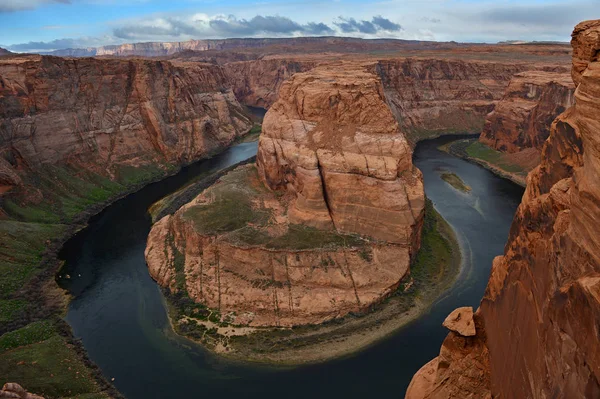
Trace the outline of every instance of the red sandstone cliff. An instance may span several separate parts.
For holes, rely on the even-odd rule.
[[[553,122],[550,135],[543,148],[541,165],[529,175],[527,189],[515,217],[504,255],[495,259],[487,289],[475,318],[477,330],[476,337],[464,337],[452,332],[446,338],[439,356],[416,374],[407,393],[407,398],[492,397],[510,398],[579,397],[600,398],[600,250],[597,228],[600,218],[600,181],[599,150],[600,112],[600,20],[580,23],[573,32],[573,80],[576,86],[575,104]]]
[[[573,104],[574,85],[569,73],[561,73],[537,71],[532,71],[518,74],[514,76],[502,99],[488,116],[482,133],[480,137],[481,142],[500,151],[512,153],[529,148],[535,148],[540,150],[550,133],[551,125],[555,118]]]
[[[404,131],[414,132],[417,136],[423,132],[436,132],[440,134],[452,132],[467,133],[481,131],[485,117],[493,109],[496,102],[501,99],[505,89],[513,75],[536,67],[529,63],[510,63],[454,60],[450,59],[421,59],[410,58],[406,59],[380,61],[375,68],[381,78],[389,105]]]
[[[224,71],[235,94],[239,101],[247,105],[266,108],[270,107],[276,100],[282,83],[289,78],[295,73],[308,71],[316,65],[316,62],[304,60],[300,61],[274,58],[252,61],[234,62],[228,63],[223,66]]]
[[[257,158],[260,175],[271,189],[291,192],[295,197],[290,213],[291,220],[320,228],[334,228],[342,232],[362,234],[390,242],[410,245],[415,239],[416,226],[421,222],[424,203],[421,173],[412,164],[412,150],[387,105],[381,81],[361,64],[333,64],[316,68],[307,73],[298,73],[283,85],[280,92],[280,100],[273,105],[265,118]]]
[[[222,148],[251,127],[251,123],[234,96],[220,67],[200,64],[182,64],[177,66],[167,61],[75,59],[30,56],[26,57],[4,58],[0,61],[0,180],[1,192],[27,182],[47,165],[67,164],[113,178],[119,165],[139,166],[150,165],[177,166],[194,160]]]

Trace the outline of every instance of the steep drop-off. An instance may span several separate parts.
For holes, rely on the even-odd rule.
[[[18,195],[13,188],[26,188],[27,195],[12,199],[18,202],[38,202],[42,200],[45,188],[38,185],[36,178],[48,171],[48,166],[74,166],[73,172],[80,177],[85,175],[84,170],[118,181],[130,167],[172,168],[192,161],[224,147],[251,127],[251,123],[234,96],[220,67],[198,64],[176,66],[166,61],[74,59],[29,56],[3,59],[0,63],[0,191]]]
[[[379,61],[375,69],[382,80],[388,102],[402,129],[410,133],[416,141],[423,135],[453,132],[467,133],[481,131],[486,115],[493,110],[496,102],[501,99],[505,89],[514,74],[537,67],[524,63],[495,63],[480,61],[467,61],[447,59],[409,59]]]
[[[529,148],[541,149],[550,132],[551,125],[555,118],[573,104],[574,87],[569,73],[560,73],[537,71],[532,71],[518,74],[514,76],[502,99],[491,113],[487,116],[484,128],[480,137],[481,142],[500,151],[514,153]]]
[[[270,107],[276,100],[282,83],[295,73],[308,71],[316,65],[315,61],[304,60],[300,61],[274,58],[272,59],[264,59],[253,61],[231,62],[223,65],[223,69],[234,92],[239,101],[247,105],[265,108]]]
[[[386,104],[380,80],[360,64],[341,64],[315,68],[309,72],[296,74],[282,85],[279,98],[265,116],[256,165],[244,166],[226,176],[172,216],[161,219],[151,231],[146,252],[150,273],[159,283],[175,292],[184,292],[197,302],[219,312],[221,320],[239,325],[262,326],[287,326],[319,323],[367,308],[395,290],[407,272],[412,254],[418,249],[424,209],[424,197],[421,173],[411,164],[412,151]]]
[[[600,95],[600,20],[583,22],[576,27],[572,35],[573,57],[572,77],[575,84],[575,104],[553,122],[550,135],[543,148],[541,165],[530,174],[526,191],[513,223],[504,255],[495,259],[486,293],[475,316],[477,336],[468,338],[451,331],[444,342],[439,356],[415,374],[406,398],[493,397],[513,398],[574,397],[596,398],[600,396],[600,253],[597,228],[600,217],[599,165]]]

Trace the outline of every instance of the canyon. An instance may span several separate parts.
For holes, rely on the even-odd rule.
[[[269,109],[262,126],[256,165],[245,165],[221,177],[217,183],[153,226],[145,253],[151,276],[191,312],[181,320],[204,319],[203,335],[224,322],[249,328],[286,327],[318,324],[365,312],[395,292],[410,290],[412,282],[411,265],[419,251],[425,203],[421,173],[411,161],[414,145],[423,139],[451,133],[507,132],[502,148],[541,147],[542,165],[530,176],[530,184],[515,222],[505,257],[497,259],[486,297],[475,314],[466,310],[447,322],[453,328],[441,352],[416,379],[419,392],[482,395],[512,384],[508,397],[522,395],[529,386],[547,394],[556,388],[534,379],[546,370],[535,355],[548,347],[555,365],[563,355],[573,371],[566,378],[572,392],[596,394],[595,358],[587,358],[578,345],[595,354],[597,342],[571,331],[595,331],[586,312],[596,318],[594,240],[594,143],[589,131],[598,128],[593,111],[597,54],[597,24],[579,26],[574,37],[574,75],[577,93],[565,79],[571,52],[563,45],[491,45],[326,38],[211,41],[168,44],[149,43],[58,53],[69,56],[101,56],[86,58],[7,54],[0,59],[0,230],[3,290],[0,303],[18,307],[0,332],[16,333],[50,319],[55,333],[66,301],[56,294],[54,275],[59,266],[53,251],[101,205],[222,150],[252,129],[253,123],[246,105]],[[544,341],[523,343],[524,360],[506,363],[512,298],[518,301],[520,331],[539,331]],[[79,393],[115,391],[87,370],[87,366],[77,369],[94,383]],[[43,395],[50,389],[32,377],[19,382]],[[71,336],[59,329],[59,335],[12,350],[16,352]],[[547,264],[547,256],[559,270],[535,283]],[[580,270],[569,270],[565,256],[578,256]],[[536,370],[526,387],[513,374],[528,375],[526,370]],[[547,127],[554,114],[571,105],[574,97],[576,105]],[[80,352],[70,360],[75,368],[86,361]],[[548,368],[558,382],[560,367]],[[71,366],[61,365],[57,368],[71,376]],[[536,314],[544,321],[530,326]],[[531,287],[535,296],[530,298],[523,293]],[[460,379],[451,388],[441,383]],[[572,252],[558,253],[563,244]],[[549,131],[549,142],[540,147]]]
[[[127,175],[146,167],[147,171],[159,175],[176,165],[186,164],[222,149],[251,128],[253,124],[227,85],[225,76],[220,68],[209,65],[175,65],[170,62],[131,60],[66,59],[55,57],[25,56],[0,60],[0,188],[5,200],[22,207],[60,200],[51,194],[55,189],[40,184],[39,179],[58,165],[68,175],[97,185],[98,176],[126,183]]]
[[[553,122],[549,137],[543,146],[540,165],[529,175],[527,188],[515,217],[504,255],[495,258],[485,295],[474,317],[476,335],[470,338],[452,331],[443,343],[439,356],[426,365],[415,375],[407,393],[406,398],[492,397],[598,397],[600,393],[599,343],[598,338],[600,262],[598,256],[598,244],[594,230],[598,220],[598,140],[595,133],[600,129],[598,110],[600,102],[600,20],[581,22],[572,33],[573,59],[572,78],[576,88],[574,104]]]
[[[289,326],[320,323],[366,309],[392,293],[408,271],[410,260],[418,250],[424,207],[424,195],[421,174],[411,163],[411,149],[385,102],[381,81],[362,64],[324,65],[305,73],[297,73],[282,85],[278,99],[266,114],[260,139],[256,165],[245,166],[230,173],[171,216],[161,219],[153,228],[149,236],[146,257],[151,275],[162,285],[177,291],[177,253],[183,255],[180,276],[186,282],[178,287],[196,301],[216,310],[232,324],[255,326]],[[322,242],[295,242],[302,237],[299,232],[321,237]],[[243,223],[233,223],[244,217],[240,209],[245,205],[253,215]],[[217,214],[232,219],[211,228]],[[229,210],[226,204],[234,201],[236,209]],[[343,242],[326,245],[327,240]]]

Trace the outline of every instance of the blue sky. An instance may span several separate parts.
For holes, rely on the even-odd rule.
[[[49,50],[70,47],[86,47],[144,41],[179,41],[193,39],[237,37],[282,37],[316,35],[332,35],[370,38],[385,37],[422,40],[495,42],[505,40],[553,40],[568,41],[573,26],[581,20],[600,18],[600,0],[379,0],[375,1],[341,0],[290,0],[195,0],[173,1],[138,0],[0,0],[0,46],[16,51]]]

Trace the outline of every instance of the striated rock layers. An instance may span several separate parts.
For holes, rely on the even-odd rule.
[[[412,151],[386,103],[380,80],[361,64],[339,64],[296,74],[282,85],[279,97],[265,116],[256,164],[238,168],[174,214],[161,219],[152,229],[148,241],[146,257],[151,275],[163,286],[175,292],[185,292],[194,300],[218,311],[222,318],[233,324],[255,326],[287,326],[319,323],[367,308],[394,291],[408,271],[411,256],[418,248],[423,215],[424,197],[421,173],[411,164]]]
[[[495,259],[487,289],[475,318],[477,333],[475,337],[461,337],[461,345],[454,344],[459,338],[452,332],[445,341],[440,355],[414,377],[406,398],[490,397],[517,398],[565,397],[600,398],[600,245],[597,228],[600,220],[600,136],[600,58],[600,20],[580,23],[573,32],[573,64],[572,75],[575,86],[575,104],[553,122],[549,138],[543,147],[541,165],[529,175],[527,189],[515,217],[504,255]]]
[[[166,61],[77,59],[30,56],[3,59],[0,63],[0,186],[4,187],[3,191],[44,169],[46,165],[67,164],[113,178],[119,165],[135,166],[152,165],[172,166],[190,162],[226,146],[242,133],[250,129],[251,125],[231,90],[227,89],[226,78],[219,66],[197,64],[177,66]]]
[[[483,126],[486,115],[493,110],[496,102],[502,98],[502,94],[514,74],[537,67],[531,64],[523,63],[506,64],[495,62],[453,60],[449,59],[424,59],[409,58],[405,59],[379,61],[375,68],[382,80],[386,97],[403,130],[412,133],[416,138],[429,132],[441,134],[453,132],[464,133],[479,132]]]
[[[271,106],[277,98],[281,84],[295,73],[308,71],[316,65],[316,62],[307,60],[300,61],[274,58],[251,61],[233,62],[223,65],[224,72],[228,78],[230,84],[237,98],[244,104],[258,107],[267,108]]]
[[[541,149],[550,132],[551,125],[555,118],[573,104],[574,96],[574,86],[569,73],[562,73],[538,71],[530,71],[515,75],[506,91],[505,95],[492,112],[487,116],[484,128],[480,137],[481,142],[500,151],[514,153],[529,148]]]
[[[270,189],[290,192],[294,196],[289,215],[291,221],[323,229],[334,228],[340,232],[361,234],[397,244],[417,246],[415,230],[421,221],[424,203],[422,178],[419,170],[412,165],[412,150],[387,105],[380,80],[361,65],[340,65],[319,66],[308,73],[298,73],[282,86],[279,99],[265,116],[257,157],[257,163],[260,175]]]

